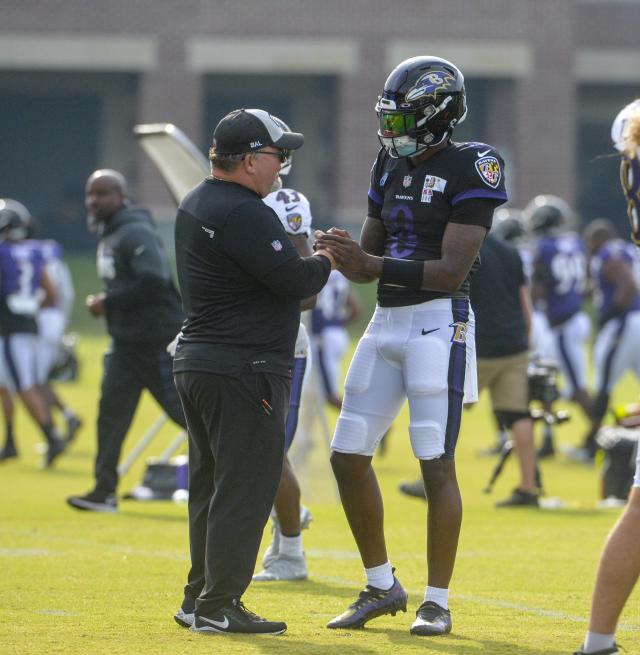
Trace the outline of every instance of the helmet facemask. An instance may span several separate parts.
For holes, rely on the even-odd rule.
[[[383,94],[379,98],[375,108],[379,118],[378,139],[392,158],[413,157],[444,142],[451,134],[455,126],[465,119],[467,111],[463,75],[453,64],[442,59],[433,57],[415,57],[403,62],[394,69],[385,83]]]

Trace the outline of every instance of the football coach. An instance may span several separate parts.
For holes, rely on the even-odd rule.
[[[174,376],[187,421],[189,440],[189,522],[191,565],[183,602],[174,620],[195,632],[264,633],[279,634],[286,630],[285,622],[265,620],[245,608],[240,599],[251,581],[263,530],[273,504],[281,473],[295,343],[300,317],[300,301],[321,291],[335,263],[328,251],[319,250],[308,258],[300,258],[275,213],[261,200],[269,193],[289,152],[303,146],[303,134],[283,131],[268,112],[258,109],[238,109],[223,117],[215,128],[210,152],[211,174],[188,194],[179,207],[175,229],[177,269],[186,319],[177,346],[174,362]]]

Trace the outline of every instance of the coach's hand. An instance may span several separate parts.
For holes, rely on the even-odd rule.
[[[338,228],[332,228],[326,232],[315,231],[315,246],[319,249],[327,249],[334,257],[340,270],[348,276],[352,273],[357,274],[364,274],[370,279],[380,277],[382,270],[382,258],[367,254],[356,241],[352,239],[346,231]]]
[[[86,299],[85,304],[89,312],[95,317],[99,317],[104,316],[106,312],[104,302],[106,295],[104,292],[100,292],[100,293],[88,295]]]

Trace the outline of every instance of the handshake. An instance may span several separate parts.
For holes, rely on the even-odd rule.
[[[339,228],[333,227],[326,231],[316,230],[314,234],[315,238],[314,245],[315,255],[322,255],[328,258],[332,264],[332,268],[336,268],[346,276],[354,281],[364,282],[372,280],[381,275],[382,258],[373,256],[363,251],[359,244],[351,238],[348,232]]]

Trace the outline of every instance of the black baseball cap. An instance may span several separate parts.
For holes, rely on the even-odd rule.
[[[213,146],[218,154],[237,154],[255,151],[267,146],[271,146],[285,150],[294,150],[300,148],[304,141],[304,136],[300,133],[284,131],[269,113],[260,109],[238,109],[231,112],[221,119],[213,132]]]

